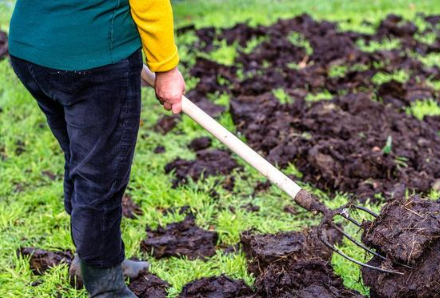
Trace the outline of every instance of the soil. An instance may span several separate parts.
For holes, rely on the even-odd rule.
[[[346,192],[356,194],[359,200],[402,197],[406,190],[427,193],[440,176],[440,138],[437,133],[440,128],[440,121],[426,116],[422,122],[409,115],[403,110],[416,100],[430,98],[438,101],[439,92],[432,89],[427,83],[428,78],[440,80],[440,68],[426,66],[407,52],[412,51],[422,55],[440,52],[440,37],[431,45],[417,40],[416,36],[431,33],[439,34],[434,27],[438,16],[420,16],[429,22],[425,31],[421,32],[418,27],[396,15],[389,15],[380,23],[374,34],[364,34],[352,32],[339,32],[337,22],[317,21],[305,14],[291,19],[281,20],[269,26],[251,27],[243,23],[227,29],[204,28],[196,31],[199,40],[194,45],[196,49],[206,52],[215,50],[217,41],[225,40],[230,46],[236,42],[244,47],[252,40],[264,36],[265,40],[249,52],[240,50],[232,67],[198,57],[190,73],[200,80],[191,94],[198,98],[205,98],[226,92],[231,98],[230,108],[237,130],[245,135],[249,145],[283,168],[292,162],[303,175],[302,179],[328,192]],[[382,41],[391,38],[398,40],[401,44],[395,49],[370,52],[363,51],[356,43],[361,42],[367,45],[374,41]],[[378,72],[390,74],[397,71],[404,71],[410,75],[408,81],[401,83],[394,80],[378,83],[373,79]],[[327,90],[333,100],[312,103],[305,100],[307,95],[320,93]],[[271,92],[280,87],[295,102],[282,104]],[[292,33],[299,33],[312,50],[308,51],[305,46],[292,44],[287,37]],[[341,75],[332,75],[332,67],[344,67],[347,71]],[[391,150],[384,150],[387,140],[391,140]]]
[[[161,154],[166,152],[166,148],[163,146],[160,145],[156,147],[153,151],[153,152],[157,154]]]
[[[192,282],[186,285],[183,289],[181,294],[179,294],[178,298],[244,298],[248,298],[255,297],[253,292],[249,286],[247,286],[243,280],[234,280],[225,275],[215,277],[203,278]]]
[[[194,216],[188,215],[184,221],[170,224],[164,228],[160,227],[156,230],[147,229],[147,239],[142,241],[141,246],[141,250],[152,254],[156,258],[176,257],[185,256],[190,259],[205,258],[213,256],[215,253],[216,246],[218,239],[218,233],[213,231],[207,231],[196,226]]]
[[[129,288],[137,297],[142,298],[167,298],[167,289],[170,285],[155,275],[145,272],[140,274],[137,278],[130,280]]]
[[[379,252],[387,256],[387,261],[375,257],[368,264],[393,269],[405,274],[403,275],[387,274],[378,272],[367,268],[362,268],[363,278],[366,285],[371,287],[372,297],[389,298],[411,297],[416,298],[422,297],[435,298],[440,297],[440,281],[437,277],[440,273],[440,203],[423,199],[417,196],[406,199],[395,200],[386,204],[377,218],[372,223],[365,223],[366,230],[362,238],[364,243],[374,248]],[[394,264],[397,262],[410,264],[412,268],[410,269]]]
[[[0,60],[8,56],[9,55],[8,48],[8,38],[7,33],[0,30]]]
[[[173,181],[173,186],[174,188],[181,184],[185,184],[191,179],[197,182],[201,177],[205,177],[220,175],[226,176],[231,174],[232,170],[238,168],[237,162],[232,158],[228,152],[222,150],[212,149],[207,149],[196,152],[196,160],[191,161],[178,158],[165,166],[165,172],[168,174],[174,171],[175,178]]]
[[[30,257],[30,267],[33,273],[39,275],[43,274],[46,271],[51,268],[59,265],[64,264],[70,265],[73,259],[73,254],[70,250],[62,251],[51,251],[29,247],[24,247],[26,248],[21,248],[18,252],[21,256],[26,257]]]
[[[176,127],[181,118],[177,115],[165,115],[160,118],[156,123],[153,128],[155,131],[164,135],[168,133]]]
[[[124,217],[131,219],[135,218],[135,216],[138,216],[143,214],[143,213],[140,207],[133,201],[129,195],[125,194],[122,199],[122,213]]]
[[[208,148],[211,147],[212,142],[211,138],[207,137],[201,137],[193,140],[192,140],[188,146],[188,148],[195,152],[203,150]]]
[[[388,274],[365,268],[362,268],[362,273],[364,284],[370,288],[371,298],[440,298],[440,280],[438,277],[440,273],[440,241],[436,241],[431,247],[427,248],[412,269],[407,269],[400,266],[392,265],[391,261],[383,261],[375,256],[368,264],[375,266],[382,266],[386,268],[393,269],[403,273],[405,275]]]
[[[249,232],[242,233],[241,242],[248,261],[248,270],[256,276],[256,285],[257,293],[263,297],[277,298],[316,297],[363,297],[357,293],[344,288],[342,280],[334,274],[329,263],[333,252],[325,246],[317,236],[317,228],[300,232],[290,232],[274,234],[256,235]],[[342,239],[341,235],[335,230],[326,228],[323,232],[329,242],[338,244]]]

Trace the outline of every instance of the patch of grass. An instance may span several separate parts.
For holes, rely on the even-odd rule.
[[[328,90],[324,90],[323,92],[315,94],[309,93],[307,95],[305,99],[307,100],[305,101],[314,102],[324,100],[330,100],[334,97],[333,96]]]
[[[365,52],[373,52],[381,50],[391,50],[396,49],[400,47],[400,41],[396,39],[386,39],[381,42],[374,41],[370,41],[367,45],[364,40],[360,39],[356,43],[360,50],[361,50]]]
[[[306,54],[309,56],[313,54],[313,49],[308,40],[301,34],[296,32],[293,32],[288,35],[288,37],[289,41],[293,44],[299,47],[304,47],[306,51]]]
[[[393,73],[378,72],[372,79],[373,83],[378,85],[394,80],[399,82],[402,83],[406,82],[409,78],[409,74],[403,70],[400,70]]]
[[[289,94],[286,93],[284,89],[280,88],[276,89],[275,88],[272,92],[274,96],[278,99],[280,103],[285,104],[291,103],[294,101],[293,98],[291,98]]]
[[[410,115],[412,115],[418,119],[422,121],[425,116],[439,116],[440,114],[440,105],[435,101],[431,99],[427,100],[418,100],[412,103],[410,107],[406,108],[406,113]]]

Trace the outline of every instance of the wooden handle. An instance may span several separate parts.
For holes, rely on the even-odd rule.
[[[204,128],[225,145],[262,174],[269,180],[283,190],[291,197],[295,199],[297,195],[301,190],[299,186],[266,160],[220,124],[183,95],[182,100],[182,111],[200,125]],[[148,84],[154,88],[155,83],[155,74],[150,71],[147,66],[144,66],[141,77]]]

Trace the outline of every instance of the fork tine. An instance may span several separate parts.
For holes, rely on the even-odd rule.
[[[377,218],[378,216],[378,214],[377,214],[371,210],[365,207],[358,205],[352,205],[352,207],[357,208],[355,209],[361,210],[368,213],[374,217]]]
[[[374,270],[381,271],[381,272],[395,274],[404,275],[404,273],[397,271],[382,268],[366,264],[348,256],[326,240],[321,237],[319,237],[322,242],[333,251],[350,261],[361,266]]]

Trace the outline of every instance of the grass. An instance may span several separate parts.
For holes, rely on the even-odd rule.
[[[73,290],[68,283],[66,266],[54,268],[41,277],[31,274],[27,260],[17,256],[15,252],[20,246],[36,246],[48,249],[75,249],[70,239],[69,220],[62,207],[62,155],[55,140],[49,130],[44,117],[31,97],[16,78],[7,60],[2,60],[0,66],[0,172],[0,297],[48,297],[85,298],[86,292]],[[303,212],[295,216],[280,212],[291,200],[273,185],[268,192],[252,198],[254,183],[265,180],[254,170],[241,162],[245,170],[237,174],[236,186],[233,195],[215,184],[216,178],[205,179],[177,189],[171,189],[171,177],[164,174],[163,166],[175,158],[193,158],[194,154],[187,149],[187,144],[195,137],[209,135],[185,115],[176,130],[165,136],[156,133],[150,129],[158,118],[165,113],[155,100],[152,90],[143,89],[142,124],[128,193],[141,207],[144,214],[133,220],[124,219],[122,226],[127,256],[149,258],[139,251],[139,243],[145,236],[145,225],[155,227],[182,219],[179,215],[164,215],[157,210],[174,206],[189,205],[197,216],[197,223],[205,228],[214,227],[220,233],[220,245],[229,245],[237,242],[241,231],[251,228],[264,232],[298,230],[305,226],[316,224],[319,220]],[[209,26],[224,27],[247,21],[251,24],[269,24],[280,18],[290,17],[306,12],[316,17],[340,21],[340,30],[352,30],[362,32],[370,32],[382,17],[391,12],[403,15],[407,19],[414,19],[417,12],[439,13],[440,3],[436,1],[382,0],[361,1],[335,0],[331,1],[253,0],[183,0],[173,2],[177,28],[193,22],[197,27]],[[172,284],[168,296],[175,297],[186,283],[201,277],[226,273],[235,278],[242,278],[251,285],[255,278],[247,273],[245,259],[242,254],[224,255],[220,252],[206,262],[174,258],[162,260],[149,259],[152,263],[151,271]],[[369,293],[359,280],[359,268],[336,255],[332,262],[337,273],[343,277],[346,286],[356,289],[365,294]],[[177,37],[181,58],[190,65],[194,62],[196,55],[190,47],[195,38],[192,32]],[[218,49],[208,57],[226,64],[231,64],[236,54],[236,47],[220,43]],[[13,4],[13,0],[1,0],[0,5],[0,29],[7,30]],[[330,207],[336,207],[347,202],[347,196],[342,194],[331,200],[322,192],[309,185],[301,185],[326,201]],[[419,118],[439,108],[423,101],[412,106],[410,112]],[[237,208],[235,215],[226,207],[244,205],[251,201],[262,209],[257,213],[250,213]],[[350,243],[344,243],[340,248],[361,260],[364,255]],[[392,79],[405,80],[406,74],[382,74],[376,78],[378,83]],[[228,129],[235,130],[230,114],[226,113],[219,119]],[[291,102],[289,95],[280,88],[273,93],[282,102]],[[326,91],[315,95],[309,95],[308,100],[328,99],[331,95]],[[369,44],[370,49],[392,48],[395,44],[391,41],[384,44]],[[197,79],[188,77],[188,69],[182,68],[187,80],[188,89],[195,86]],[[216,102],[227,106],[230,97],[223,95],[213,98]],[[166,148],[166,153],[159,155],[153,153],[154,148],[160,144]],[[265,39],[259,39],[249,43],[245,51],[250,51]],[[291,164],[285,171],[300,177],[301,173]],[[217,200],[207,195],[212,188],[220,194],[221,199]],[[42,174],[45,170],[55,174],[57,178],[53,181]],[[347,70],[334,68],[333,76],[341,76]],[[426,64],[434,64],[439,57],[426,57]],[[291,41],[295,43],[305,43],[299,36],[292,36]],[[373,26],[364,26],[361,20],[367,20]],[[223,148],[219,141],[214,141],[214,147]],[[43,281],[39,286],[30,286],[35,281]],[[354,227],[347,226],[350,232],[356,233]]]

